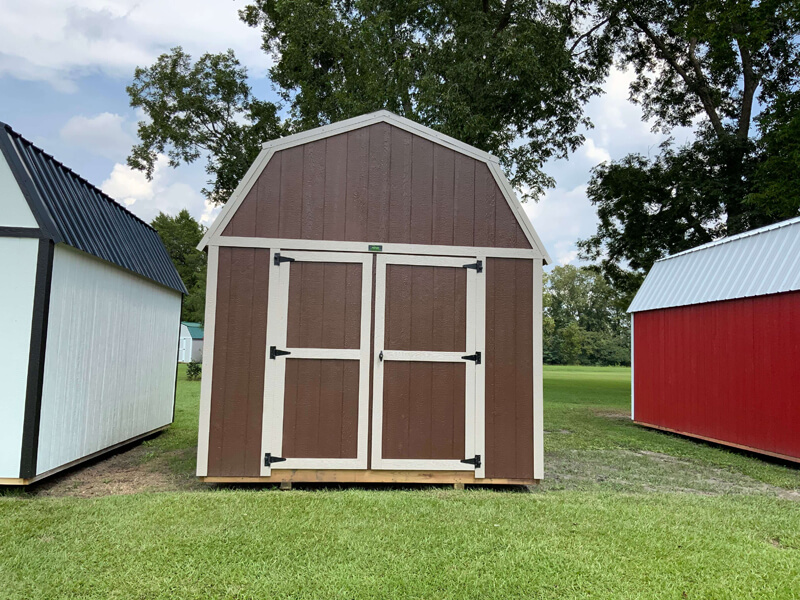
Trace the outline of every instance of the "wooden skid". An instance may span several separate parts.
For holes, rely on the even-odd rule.
[[[4,478],[0,477],[0,485],[28,485],[97,457],[123,447],[134,443],[167,429],[171,425],[168,424],[126,440],[70,462],[28,479],[18,478]]]
[[[447,484],[510,485],[533,485],[539,483],[539,480],[494,478],[476,479],[474,473],[454,471],[360,470],[351,470],[273,469],[270,477],[259,477],[206,476],[200,478],[203,482],[214,483],[279,483],[283,482],[304,483],[374,483]]]
[[[796,463],[800,463],[800,457],[782,454],[718,439],[656,425],[651,424],[636,420],[633,420],[634,423],[641,426],[658,430],[701,440],[746,451]]]

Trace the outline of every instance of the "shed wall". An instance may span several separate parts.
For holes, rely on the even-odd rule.
[[[30,343],[39,240],[0,237],[0,282],[4,282],[0,296],[0,377],[2,388],[0,395],[0,477],[19,478]]]
[[[181,302],[179,293],[69,247],[60,245],[55,248],[45,363],[45,371],[40,424],[37,475],[44,472],[170,423],[173,413],[175,370]]]
[[[220,247],[216,303],[216,316],[207,475],[211,477],[259,477],[261,462],[261,422],[263,405],[267,302],[269,286],[269,249]],[[533,360],[534,260],[489,258],[485,268],[487,280],[486,351],[486,478],[533,479]]]
[[[800,459],[800,391],[800,292],[789,293],[634,313],[635,372],[634,377],[635,408],[634,419],[639,422]]]
[[[222,233],[229,236],[491,247],[531,248],[523,231],[485,163],[388,124],[378,123],[369,126],[276,152]]]

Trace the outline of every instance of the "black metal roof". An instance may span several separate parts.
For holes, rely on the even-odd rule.
[[[0,147],[44,235],[57,243],[64,243],[185,294],[187,291],[158,234],[151,226],[126,209],[96,187],[13,130],[10,126],[0,122]]]

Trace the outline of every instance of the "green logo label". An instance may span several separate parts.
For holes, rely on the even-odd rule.
[[[369,251],[374,252],[378,252],[382,251],[382,245],[369,245]]]

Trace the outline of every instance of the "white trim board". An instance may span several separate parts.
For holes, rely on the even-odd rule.
[[[217,290],[219,259],[219,247],[210,247],[208,252],[206,298],[204,332],[204,346],[199,415],[198,444],[196,474],[200,477],[207,477],[209,447],[211,399],[213,368]]]
[[[434,256],[461,256],[473,259],[477,255],[494,258],[540,259],[544,257],[535,249],[433,245],[393,243],[381,243],[382,250],[373,254],[396,254]],[[365,242],[293,239],[281,238],[263,238],[231,236],[221,236],[211,242],[208,246],[252,248],[280,248],[294,250],[333,252],[366,252],[372,244]]]
[[[272,157],[275,152],[314,141],[383,122],[424,138],[487,164],[494,178],[533,249],[538,251],[538,255],[544,258],[546,264],[551,264],[551,259],[500,166],[497,158],[479,149],[388,111],[382,110],[267,142],[263,146],[260,153],[236,188],[218,216],[206,232],[198,246],[199,251],[215,243],[223,245],[218,239]]]
[[[268,302],[268,321],[266,339],[264,402],[262,416],[262,453],[283,457],[283,436],[285,372],[287,359],[330,359],[359,361],[359,379],[357,433],[357,454],[355,458],[288,458],[271,466],[261,463],[260,476],[270,476],[272,469],[356,469],[365,470],[367,466],[369,416],[369,390],[372,284],[373,254],[289,251],[275,248],[270,253],[270,288]],[[291,262],[275,264],[276,253],[299,262],[350,263],[362,265],[360,347],[355,349],[287,348],[287,325]],[[274,359],[269,357],[270,345],[291,353]]]

